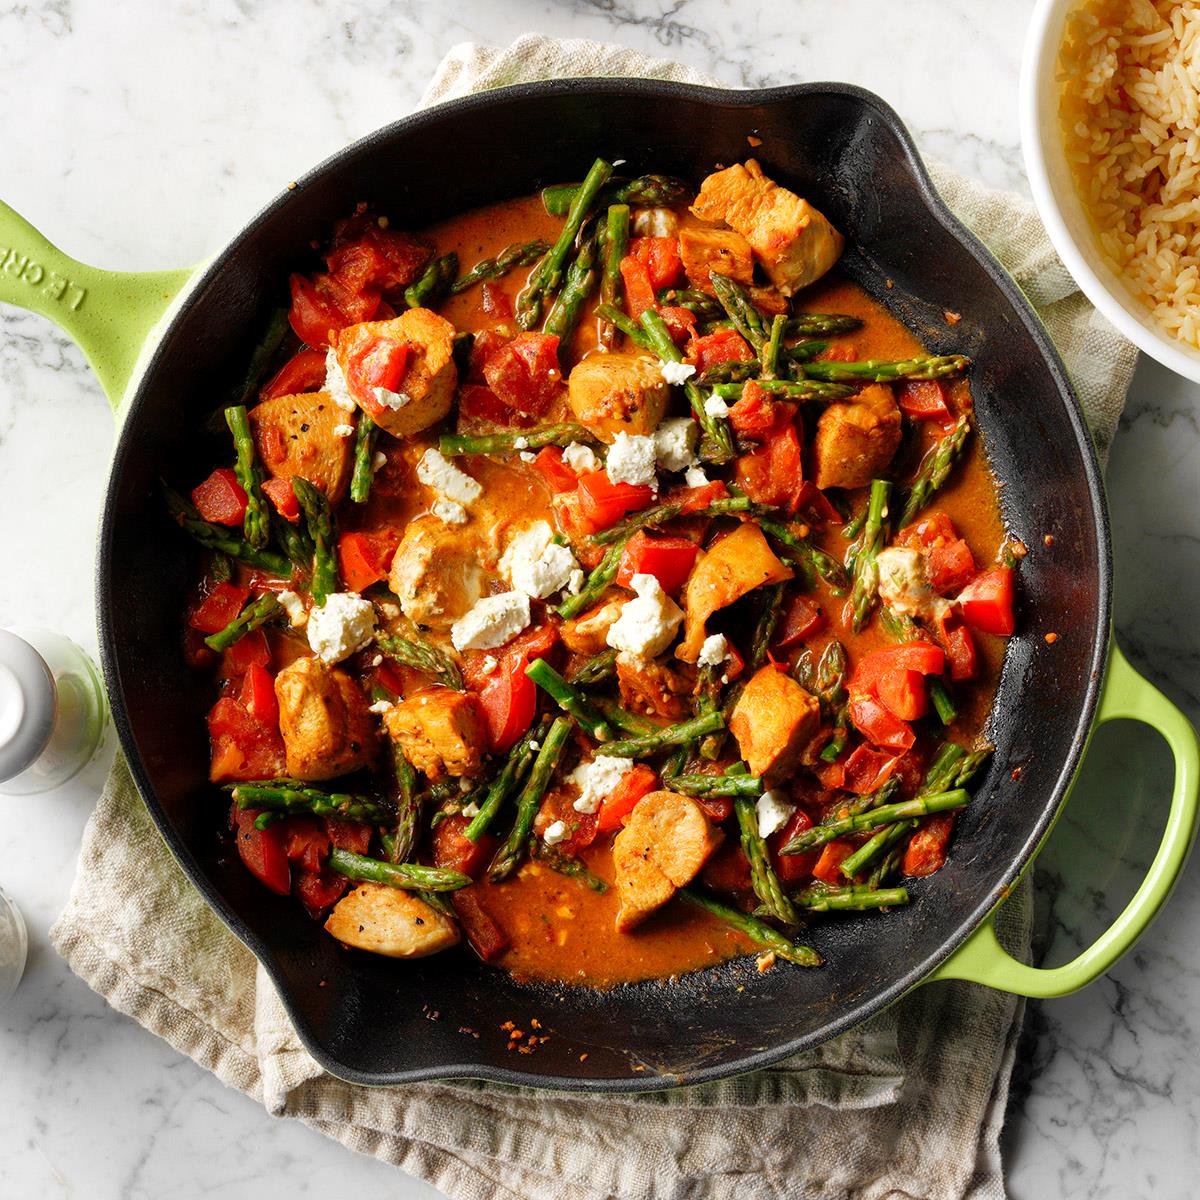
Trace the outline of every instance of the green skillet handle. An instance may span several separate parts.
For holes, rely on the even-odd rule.
[[[964,979],[1026,997],[1060,997],[1082,988],[1106,972],[1140,937],[1169,896],[1186,863],[1197,829],[1197,795],[1200,784],[1200,743],[1195,729],[1174,705],[1130,666],[1114,642],[1096,726],[1120,718],[1139,720],[1157,729],[1165,738],[1174,756],[1175,774],[1169,814],[1160,845],[1144,879],[1125,909],[1098,939],[1071,962],[1052,969],[1038,969],[1013,959],[999,944],[991,916],[929,979]]]
[[[118,272],[103,270],[82,264],[63,253],[9,206],[0,201],[0,301],[31,310],[57,323],[82,349],[114,408],[119,405],[146,337],[192,272],[187,269],[157,272]]]

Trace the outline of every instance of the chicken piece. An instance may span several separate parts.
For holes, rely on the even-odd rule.
[[[405,398],[395,407],[386,400],[373,406],[369,412],[377,425],[396,437],[404,437],[427,428],[444,418],[452,406],[457,385],[457,370],[453,357],[454,325],[429,309],[413,308],[392,319],[357,324],[334,334],[332,344],[343,374],[356,351],[360,352],[375,339],[403,342],[410,346],[410,356],[396,395]],[[363,401],[355,396],[361,408]]]
[[[725,223],[746,238],[773,285],[787,297],[823,276],[836,263],[844,246],[844,238],[820,212],[803,199],[764,175],[758,162],[752,158],[706,177],[690,210],[702,220]]]
[[[375,883],[364,883],[357,886],[337,903],[325,924],[326,931],[347,946],[392,958],[416,958],[430,955],[458,944],[460,937],[456,922],[411,892]]]
[[[885,384],[873,384],[865,387],[850,400],[829,404],[818,420],[813,445],[814,481],[818,488],[838,487],[851,489],[866,486],[886,469],[898,449],[902,435],[902,418],[891,387]]]
[[[306,781],[326,780],[363,767],[375,757],[379,743],[378,730],[360,686],[350,675],[315,656],[304,656],[297,659],[277,674],[274,687],[279,707],[279,724],[285,747],[287,775]]]
[[[748,522],[742,524],[700,556],[692,570],[684,589],[685,636],[675,654],[685,662],[696,662],[706,636],[706,622],[713,613],[731,604],[757,587],[782,582],[792,578],[793,572],[779,560],[770,548],[758,525]]]
[[[678,720],[689,714],[690,707],[689,699],[694,688],[694,671],[679,672],[657,661],[640,659],[623,652],[616,658],[616,672],[622,704],[627,708],[643,714]]]
[[[650,913],[664,904],[695,877],[723,839],[722,831],[712,826],[701,808],[692,798],[668,791],[649,793],[639,801],[625,826],[616,836],[613,846],[613,858],[619,903],[616,927],[621,933],[630,930]]]
[[[484,596],[486,587],[485,548],[476,534],[463,527],[447,525],[433,515],[424,515],[408,524],[392,561],[389,574],[389,586],[398,599],[405,615],[417,625],[446,631]]]
[[[617,351],[593,354],[574,365],[568,380],[568,403],[575,417],[602,441],[612,443],[619,432],[635,435],[651,435],[664,417],[669,397],[669,385],[662,375],[658,360],[643,353]]]
[[[578,617],[564,621],[559,630],[560,637],[565,646],[574,653],[587,656],[595,655],[607,649],[607,636],[609,630],[619,617],[629,598],[623,597],[608,601],[589,610]]]
[[[754,775],[765,778],[768,783],[777,782],[789,774],[799,761],[804,748],[816,733],[820,724],[820,702],[798,684],[792,677],[768,664],[755,673],[746,684],[730,716],[729,727],[738,743],[740,753]]]
[[[432,687],[415,693],[387,710],[383,719],[388,734],[400,747],[414,768],[425,773],[431,781],[437,782],[447,776],[461,777],[478,773],[487,744],[486,729],[478,703],[473,695],[440,687]]]
[[[249,411],[248,416],[259,459],[272,477],[289,479],[298,475],[308,480],[336,504],[344,494],[351,474],[354,438],[339,436],[334,430],[345,424],[346,416],[326,391],[280,396],[260,403]]]
[[[715,294],[710,278],[711,273],[727,276],[748,287],[753,281],[754,262],[750,245],[740,234],[732,230],[690,226],[681,230],[679,236],[680,252],[685,273],[691,286],[711,294]]]

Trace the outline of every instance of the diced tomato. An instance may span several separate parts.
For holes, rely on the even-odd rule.
[[[451,899],[463,932],[471,946],[485,963],[492,963],[498,960],[511,945],[511,940],[490,915],[486,912],[472,889],[462,889],[453,893]]]
[[[331,870],[325,870],[318,873],[302,870],[297,873],[293,883],[293,891],[313,919],[320,919],[326,911],[342,897],[348,888],[350,883],[347,877]]]
[[[646,269],[652,289],[670,288],[682,281],[683,268],[678,237],[650,237],[633,237],[629,244],[630,252]]]
[[[681,509],[681,516],[692,515],[706,508],[716,501],[728,498],[728,489],[723,481],[717,480],[695,487],[682,486],[671,489],[664,498],[664,503],[679,504]]]
[[[481,384],[485,381],[484,370],[487,360],[496,352],[513,340],[515,335],[500,329],[486,329],[475,334],[472,340],[468,360],[468,383]]]
[[[273,423],[260,425],[256,433],[256,443],[265,464],[269,467],[277,466],[285,462],[288,456],[288,449],[283,430],[280,425]]]
[[[790,601],[779,624],[775,639],[775,645],[780,648],[789,648],[818,632],[826,625],[826,619],[819,605],[803,595],[794,595]]]
[[[342,534],[338,543],[338,556],[342,583],[347,591],[360,592],[386,577],[399,540],[391,530],[378,533],[357,532]]]
[[[956,605],[945,611],[939,620],[938,625],[948,664],[950,678],[956,682],[974,679],[978,669],[977,654],[973,637],[965,623],[961,612]]]
[[[916,737],[907,722],[895,716],[893,712],[872,695],[852,693],[849,702],[849,715],[855,726],[872,745],[900,753],[907,751],[914,743]]]
[[[190,668],[197,669],[210,667],[216,661],[216,653],[205,644],[203,632],[195,629],[189,625],[182,630],[182,650],[185,663]]]
[[[276,477],[265,480],[262,485],[262,490],[272,502],[279,515],[291,523],[297,523],[300,516],[299,503],[292,488],[290,478]]]
[[[499,425],[521,424],[524,420],[489,388],[478,384],[468,383],[461,386],[459,393],[459,413],[461,417],[487,421]]]
[[[573,800],[563,791],[554,790],[547,794],[535,818],[534,833],[539,839],[553,823],[561,821],[565,827],[565,836],[554,844],[554,851],[568,857],[575,857],[595,840],[598,830],[598,815],[594,813],[579,813],[573,809]]]
[[[816,523],[841,522],[844,517],[829,500],[824,491],[817,487],[813,481],[805,480],[798,490],[796,501],[796,511],[805,513]]]
[[[380,336],[370,332],[369,327],[350,331],[348,345],[340,343],[339,357],[349,393],[364,411],[376,418],[386,410],[374,394],[376,387],[395,392],[400,389],[408,370],[412,349],[407,342]]]
[[[488,385],[496,396],[511,409],[525,416],[538,416],[544,414],[561,392],[563,379],[558,359],[559,337],[524,331],[491,354],[484,364],[483,373]]]
[[[902,412],[913,420],[924,421],[935,421],[942,425],[953,423],[953,418],[947,403],[944,387],[939,380],[907,380],[898,387],[897,402]]]
[[[395,696],[402,696],[406,689],[407,681],[404,673],[398,665],[385,658],[381,664],[373,669],[375,680],[384,688]]]
[[[702,372],[717,364],[732,361],[747,361],[754,358],[754,352],[747,341],[734,329],[719,331],[699,337],[693,336],[689,344],[686,357],[687,361],[697,367],[697,372]]]
[[[871,652],[861,659],[851,679],[850,690],[852,694],[874,695],[897,717],[904,721],[917,720],[927,712],[928,702],[924,676],[941,673],[945,665],[945,656],[940,647],[920,640]]]
[[[796,405],[775,400],[754,380],[746,381],[741,397],[730,408],[728,421],[739,436],[759,441],[765,441],[791,424],[796,412]]]
[[[736,840],[726,840],[708,860],[701,871],[701,879],[704,885],[719,892],[735,895],[750,892],[752,884],[749,860]]]
[[[798,503],[800,490],[803,484],[801,448],[795,424],[790,424],[771,435],[757,450],[739,457],[735,462],[735,479],[742,490],[756,502],[781,508],[789,514],[794,513]]]
[[[270,651],[265,632],[261,628],[245,635],[223,652],[221,661],[220,674],[222,678],[233,679],[242,677],[251,666],[256,664],[263,667],[269,666],[271,659]]]
[[[332,274],[318,274],[310,278],[294,273],[289,279],[292,301],[288,318],[297,336],[311,348],[328,347],[330,334],[352,325],[372,320],[380,307],[380,292],[372,288],[358,290],[347,285]]]
[[[801,808],[797,808],[785,825],[770,836],[767,841],[773,867],[782,883],[792,883],[808,878],[820,856],[821,850],[817,849],[794,855],[784,855],[779,852],[793,837],[812,827],[813,819]]]
[[[718,796],[699,796],[694,798],[696,803],[714,824],[720,824],[731,816],[733,809],[733,802],[731,798]]]
[[[662,306],[659,311],[671,337],[677,346],[682,346],[691,337],[693,329],[696,323],[696,316],[691,310],[676,306]]]
[[[936,872],[946,861],[946,849],[954,826],[956,812],[937,813],[928,818],[912,836],[905,851],[902,867],[903,874],[912,877],[923,877]]]
[[[246,868],[267,887],[278,894],[287,895],[290,891],[290,869],[280,822],[274,822],[262,830],[255,829],[254,820],[260,814],[254,810],[242,810],[234,803],[231,815],[238,852]]]
[[[307,393],[322,390],[326,379],[326,356],[320,349],[303,349],[289,359],[260,391],[259,398],[264,401],[282,396]]]
[[[283,742],[277,724],[260,720],[232,697],[226,696],[218,700],[209,713],[207,721],[212,744],[211,749],[210,778],[213,782],[242,781],[274,778],[283,774],[286,766]]]
[[[558,642],[559,630],[557,623],[549,620],[541,624],[531,626],[500,647],[490,651],[467,651],[462,659],[461,668],[466,686],[472,690],[480,690],[492,679],[498,667],[490,667],[489,660],[495,660],[500,664],[515,664],[521,660],[520,670],[537,658],[550,657]]]
[[[624,286],[626,311],[634,320],[638,320],[642,312],[656,308],[656,294],[645,265],[637,258],[629,254],[620,262],[620,271]]]
[[[240,702],[253,717],[267,725],[277,725],[279,720],[279,709],[274,687],[274,678],[266,668],[256,663],[251,663],[246,670],[240,695]]]
[[[893,773],[897,760],[896,756],[872,748],[864,744],[857,747],[844,763],[843,786],[845,790],[861,795],[877,790]]]
[[[546,446],[539,451],[533,464],[534,468],[542,474],[553,492],[557,494],[574,490],[578,482],[578,477],[575,471],[565,462],[562,449],[556,446]]]
[[[326,267],[355,288],[374,287],[390,292],[412,283],[430,258],[430,249],[408,233],[390,228],[371,213],[363,211],[339,221],[335,227],[331,248],[326,257]]]
[[[524,673],[529,660],[523,655],[517,655],[502,661],[478,693],[478,699],[486,722],[492,751],[500,754],[510,749],[531,726],[537,710],[537,687]]]
[[[597,831],[601,833],[611,832],[623,826],[625,820],[644,796],[655,790],[658,784],[657,774],[645,764],[638,764],[624,775],[611,793],[602,803],[597,820]]]
[[[1000,636],[1011,636],[1015,629],[1013,569],[1005,566],[996,566],[981,573],[958,595],[957,602],[967,624],[981,631]]]
[[[818,859],[812,870],[813,877],[827,884],[834,885],[847,882],[840,869],[842,863],[854,850],[854,846],[847,841],[835,839],[824,846]]]
[[[203,482],[191,491],[191,498],[196,508],[206,521],[229,526],[234,526],[242,524],[247,504],[247,497],[233,470],[228,468],[218,468]]]
[[[975,563],[969,547],[959,536],[951,520],[944,512],[936,511],[921,518],[897,534],[897,544],[922,550],[925,555],[927,572],[933,589],[944,596],[959,592],[975,574]]]
[[[214,634],[223,629],[240,614],[249,597],[251,589],[226,582],[219,582],[213,586],[197,607],[189,613],[187,620],[191,627],[205,634]]]
[[[504,319],[513,317],[513,308],[511,299],[501,286],[491,282],[484,282],[481,288],[480,299],[480,307],[485,314],[495,318]]]
[[[625,483],[612,483],[604,469],[580,475],[578,488],[580,522],[588,532],[596,532],[609,527],[629,512],[644,508],[652,501],[654,494],[650,486]]]
[[[649,574],[657,578],[662,589],[669,595],[676,595],[685,583],[699,553],[699,546],[685,537],[651,535],[640,529],[627,543],[620,559],[616,579],[618,585],[631,588],[634,574]]]
[[[369,848],[373,832],[370,826],[357,822],[326,816],[323,820],[325,829],[333,845],[338,848],[360,854],[366,854]]]
[[[311,816],[295,816],[279,822],[284,834],[285,850],[289,861],[297,864],[306,871],[319,873],[329,855],[331,840],[325,827],[319,819]]]
[[[471,841],[464,835],[471,819],[460,815],[453,815],[439,822],[433,833],[432,844],[433,859],[436,866],[453,870],[475,877],[484,870],[498,847],[498,841],[493,835],[486,833],[480,836],[479,841]]]

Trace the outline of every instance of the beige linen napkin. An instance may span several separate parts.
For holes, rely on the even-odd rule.
[[[271,984],[252,956],[204,904],[159,839],[120,759],[84,835],[77,879],[51,939],[75,972],[111,1003],[277,1115],[297,1118],[354,1149],[387,1160],[457,1196],[477,1200],[585,1200],[674,1197],[751,1200],[782,1195],[827,1200],[921,1197],[930,1200],[996,1200],[1004,1195],[997,1145],[1022,1005],[1010,997],[959,982],[922,987],[860,1028],[767,1071],[730,1081],[642,1097],[575,1096],[463,1082],[376,1090],[352,1086],[325,1075],[300,1045]],[[955,211],[988,243],[1038,308],[1073,374],[1102,454],[1107,451],[1131,376],[1135,352],[1091,309],[1056,258],[1031,207],[1018,197],[986,190],[942,168],[934,178]],[[712,83],[690,69],[615,46],[526,36],[505,49],[460,45],[443,61],[422,104],[533,79],[594,75],[646,76]],[[1028,947],[1028,898],[1022,887],[1004,908],[1000,934],[1017,954]]]

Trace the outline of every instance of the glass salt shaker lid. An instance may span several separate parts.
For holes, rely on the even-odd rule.
[[[27,934],[25,924],[20,911],[0,888],[0,1005],[8,1000],[15,990],[23,974],[27,953]]]
[[[49,666],[27,641],[5,630],[0,630],[0,781],[8,780],[20,774],[35,763],[46,748],[53,732],[56,712],[56,687]]]

